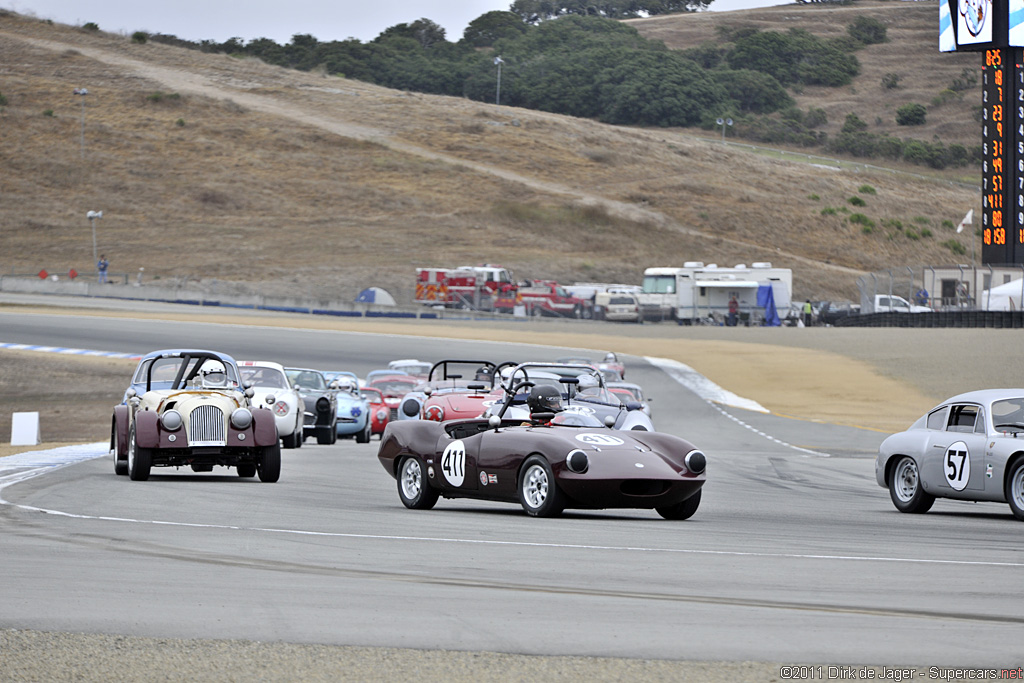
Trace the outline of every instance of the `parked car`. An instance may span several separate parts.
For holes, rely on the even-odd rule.
[[[239,370],[233,358],[217,351],[186,349],[152,351],[140,360],[124,403],[115,406],[111,426],[110,450],[116,475],[127,475],[133,481],[147,481],[153,467],[189,467],[196,472],[211,472],[214,466],[235,467],[240,478],[258,475],[262,482],[277,482],[281,466],[280,446],[274,413],[266,407],[254,407],[250,401],[255,392],[250,388],[243,390]]]
[[[633,293],[614,293],[600,292],[595,295],[594,309],[596,318],[612,321],[643,323],[639,298]]]
[[[389,410],[379,389],[372,387],[364,387],[360,387],[360,392],[369,405],[371,429],[371,434],[379,436],[382,435],[389,419]]]
[[[654,509],[667,520],[685,520],[697,511],[705,478],[706,456],[691,443],[672,434],[612,431],[593,415],[564,410],[556,388],[524,381],[509,387],[503,410],[488,417],[443,421],[424,420],[389,423],[378,450],[378,458],[387,473],[396,479],[399,498],[408,509],[431,509],[439,498],[471,498],[519,504],[530,517],[554,517],[567,508],[595,509],[614,508]],[[529,396],[527,417],[508,418],[507,412],[524,390]]]
[[[258,406],[265,405],[274,413],[278,432],[284,448],[291,449],[301,447],[303,440],[305,403],[300,393],[290,383],[282,365],[271,361],[252,361],[247,360],[238,362],[242,385],[254,389],[253,404]]]
[[[337,436],[343,438],[353,437],[359,443],[368,443],[372,434],[370,404],[360,392],[358,376],[353,373],[341,371],[325,371],[325,376],[332,385],[336,385],[336,415],[337,419],[336,426]]]
[[[337,400],[334,388],[330,386],[321,371],[307,368],[285,368],[285,372],[293,386],[298,390],[303,399],[305,408],[304,429],[304,438],[315,435],[318,444],[333,444],[337,441],[336,423]]]
[[[907,313],[931,313],[932,309],[927,306],[913,304],[901,297],[896,295],[888,295],[876,294],[874,298],[873,312],[878,313],[890,312]]]
[[[875,463],[876,482],[888,489],[894,506],[903,513],[925,513],[931,508],[936,498],[1007,503],[1016,519],[1024,520],[1024,388],[973,391],[951,397],[920,418],[905,431],[890,436],[881,443]]]

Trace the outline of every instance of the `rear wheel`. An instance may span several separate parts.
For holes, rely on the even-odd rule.
[[[908,456],[901,456],[893,468],[889,483],[890,495],[894,506],[903,513],[925,513],[932,507],[935,498],[924,491],[920,479],[919,472],[916,462]]]
[[[127,465],[129,478],[134,481],[145,481],[149,477],[152,464],[152,456],[151,449],[143,448],[138,447],[136,440],[136,430],[134,422],[130,427],[127,460]]]
[[[111,454],[113,461],[115,474],[122,476],[128,474],[128,466],[126,454],[120,453],[117,435],[117,427],[116,421],[112,427],[111,440]]]
[[[281,451],[280,444],[276,443],[263,449],[263,452],[256,464],[256,468],[261,482],[272,483],[279,481],[281,466]]]
[[[668,520],[674,520],[679,521],[689,519],[697,510],[699,506],[701,498],[701,491],[699,488],[696,493],[689,498],[675,505],[655,508],[659,515]]]
[[[336,427],[331,427],[329,432],[327,428],[318,428],[317,433],[317,443],[321,445],[328,445],[334,443],[337,437],[336,432]]]
[[[1006,478],[1005,491],[1006,498],[1012,512],[1017,519],[1024,521],[1024,459],[1018,459],[1011,467]]]
[[[552,517],[560,515],[565,506],[564,496],[558,487],[549,463],[543,457],[535,455],[528,458],[521,469],[518,485],[518,494],[521,505],[528,515],[538,517]]]
[[[438,499],[438,492],[429,485],[424,474],[423,465],[419,458],[412,456],[405,456],[400,463],[397,481],[398,490],[401,501],[409,509],[425,510],[433,508]]]

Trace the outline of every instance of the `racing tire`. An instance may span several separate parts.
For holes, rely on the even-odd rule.
[[[919,514],[927,512],[933,505],[935,498],[923,490],[917,463],[911,458],[907,456],[901,456],[894,465],[891,473],[889,483],[890,497],[895,507],[901,512]]]
[[[428,510],[434,507],[440,494],[427,482],[422,461],[414,456],[405,456],[399,463],[397,482],[397,486],[400,499],[406,508],[418,510]]]
[[[1011,465],[1007,473],[1006,481],[1004,491],[1007,502],[1014,516],[1019,520],[1024,521],[1024,458],[1020,458]]]
[[[288,449],[292,449],[300,447],[302,439],[299,435],[292,433],[293,434],[282,436],[282,442],[283,448]]]
[[[335,442],[337,437],[335,426],[329,432],[322,428],[318,428],[316,436],[318,445],[329,445]]]
[[[565,496],[558,487],[549,463],[543,457],[535,455],[526,459],[520,471],[517,488],[520,504],[528,515],[536,517],[554,517],[560,515],[565,506]]]
[[[239,463],[236,467],[238,476],[242,478],[250,478],[256,476],[256,467],[255,463],[248,462],[250,463]]]
[[[657,513],[667,520],[680,521],[688,519],[696,512],[699,506],[701,498],[701,491],[699,488],[693,495],[678,504],[656,508]]]
[[[331,428],[330,435],[330,439],[329,444],[334,444],[338,441],[337,426],[336,422]]]
[[[371,439],[372,434],[371,430],[372,428],[368,421],[367,424],[362,432],[356,434],[356,443],[369,443]]]
[[[121,459],[118,449],[118,443],[116,431],[116,422],[114,427],[112,427],[111,442],[111,453],[113,461],[115,475],[124,476],[128,474],[128,465],[126,457]]]
[[[136,431],[134,421],[130,428],[127,459],[128,477],[134,481],[144,481],[148,479],[152,465],[152,454],[151,449],[138,447],[136,441]]]
[[[262,453],[255,465],[260,481],[266,483],[274,483],[278,481],[280,477],[281,467],[281,449],[279,443],[264,448]]]

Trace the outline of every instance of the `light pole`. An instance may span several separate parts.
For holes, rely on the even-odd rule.
[[[734,121],[730,118],[724,118],[719,117],[716,121],[717,125],[722,126],[722,142],[725,143],[725,134],[726,126],[732,127]]]
[[[84,136],[85,114],[85,96],[89,94],[87,88],[76,88],[73,92],[74,95],[82,96],[81,105],[81,116],[80,139],[81,156],[84,160]]]
[[[500,56],[496,56],[494,59],[494,63],[497,67],[497,76],[496,99],[496,106],[500,106],[500,98],[501,76],[501,66],[504,62]]]
[[[96,237],[95,224],[95,220],[101,219],[103,214],[102,211],[88,211],[86,215],[90,223],[92,231],[93,261],[94,264],[98,263]]]

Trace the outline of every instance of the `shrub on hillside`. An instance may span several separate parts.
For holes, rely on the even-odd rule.
[[[143,31],[137,31],[132,34],[131,39],[132,42],[138,44],[145,44],[149,37],[147,33]]]
[[[888,89],[894,89],[898,88],[901,77],[898,73],[890,72],[884,75],[881,81],[883,88]]]
[[[926,111],[925,106],[915,103],[899,106],[896,113],[896,124],[903,126],[910,126],[923,125],[926,121]]]
[[[865,45],[875,44],[886,42],[887,38],[885,25],[878,19],[864,15],[860,15],[847,28],[847,33],[853,38]]]
[[[99,27],[97,23],[93,22],[88,22],[84,24],[83,23],[82,28],[89,31],[98,31]]]

